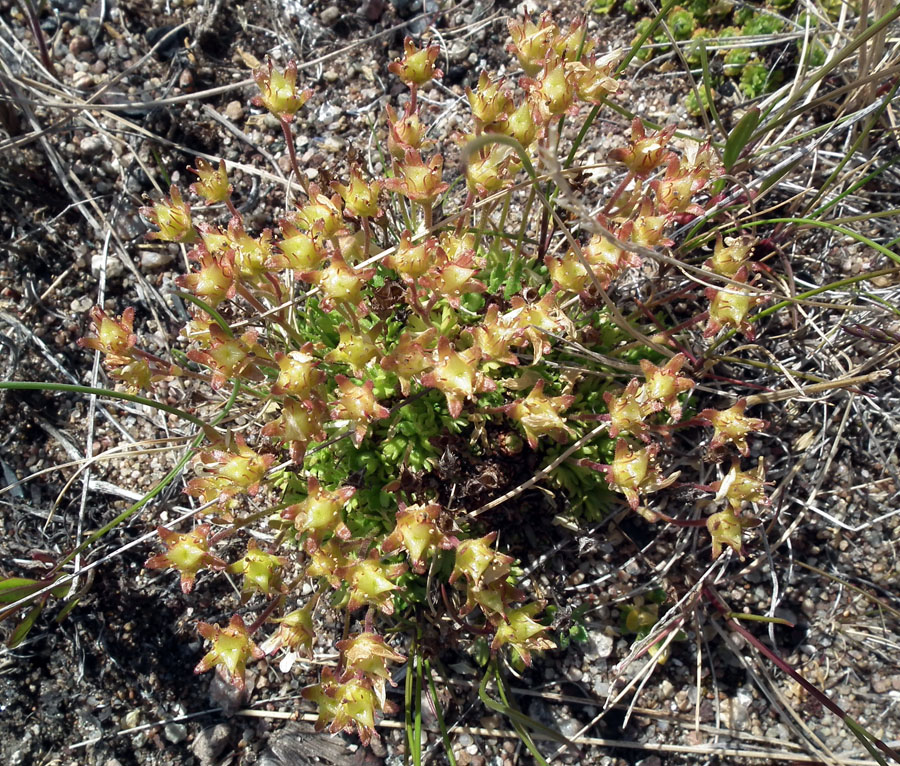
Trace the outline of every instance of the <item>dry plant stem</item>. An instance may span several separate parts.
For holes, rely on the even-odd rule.
[[[798,397],[810,395],[836,389],[845,389],[886,379],[893,373],[889,370],[883,369],[866,375],[852,376],[810,385],[801,388],[781,390],[754,395],[747,397],[747,406],[752,406],[757,404],[783,401]]]

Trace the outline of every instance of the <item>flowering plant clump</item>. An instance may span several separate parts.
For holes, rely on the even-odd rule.
[[[225,393],[246,417],[207,431],[211,443],[197,451],[186,493],[204,504],[202,524],[183,531],[159,527],[161,551],[146,566],[178,575],[185,593],[223,569],[241,580],[242,608],[259,610],[255,622],[236,614],[225,627],[201,623],[200,634],[211,645],[196,671],[216,670],[240,687],[248,666],[266,655],[279,655],[283,671],[314,651],[316,622],[330,609],[344,612],[347,629],[336,647],[339,660],[302,692],[318,709],[319,729],[356,731],[364,742],[374,735],[378,717],[392,712],[390,663],[404,663],[402,635],[415,631],[420,612],[461,646],[483,644],[522,667],[557,644],[541,599],[517,582],[516,535],[493,528],[490,510],[502,495],[518,496],[521,465],[543,466],[544,486],[580,518],[598,519],[620,500],[657,523],[656,496],[689,481],[671,459],[680,432],[706,433],[713,462],[732,454],[732,471],[710,486],[691,484],[722,508],[708,517],[709,549],[717,557],[725,546],[740,554],[755,520],[752,508],[766,505],[764,468],[740,469],[765,421],[745,415],[746,403],[698,409],[703,346],[737,335],[752,339],[761,295],[750,236],[719,239],[694,294],[689,320],[669,325],[662,307],[634,304],[627,289],[679,225],[703,216],[722,169],[711,146],[676,140],[674,125],[651,128],[636,117],[608,157],[621,174],[596,215],[564,221],[534,201],[544,194],[537,173],[553,180],[561,128],[615,96],[618,55],[599,51],[582,21],[560,28],[548,15],[511,22],[512,52],[525,75],[516,83],[483,72],[466,97],[473,117],[469,133],[425,141],[429,111],[423,93],[438,76],[439,47],[408,41],[390,70],[410,89],[406,104],[387,108],[381,133],[388,167],[383,178],[371,178],[355,160],[328,188],[307,182],[293,155],[291,123],[313,94],[297,85],[297,66],[266,63],[254,75],[261,94],[254,100],[280,122],[303,196],[271,227],[255,231],[231,199],[236,187],[225,164],[197,163],[192,191],[211,207],[192,209],[177,189],[144,211],[157,228],[152,239],[184,245],[195,268],[177,283],[192,296],[193,315],[184,332],[187,364],[173,365],[140,350],[131,308],[115,319],[98,308],[91,313],[94,330],[81,345],[104,352],[109,375],[132,390],[149,389],[159,380],[185,378],[206,386],[215,401]],[[494,484],[462,482],[468,465],[496,465]],[[464,167],[450,168],[443,155],[451,139],[463,148]],[[224,540],[243,540],[239,556],[225,554]]]

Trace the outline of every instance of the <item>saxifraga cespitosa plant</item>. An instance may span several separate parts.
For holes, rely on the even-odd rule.
[[[715,336],[754,335],[752,312],[761,299],[751,237],[719,238],[703,272],[719,287],[698,288],[692,317],[667,328],[662,313],[620,310],[609,294],[614,285],[645,278],[648,256],[671,245],[670,231],[702,214],[716,200],[711,188],[723,171],[712,146],[674,140],[674,126],[649,131],[638,118],[610,156],[624,177],[596,213],[582,215],[559,157],[563,125],[598,109],[617,91],[618,54],[598,55],[582,21],[562,30],[546,15],[509,23],[515,57],[524,74],[516,84],[484,74],[467,94],[473,121],[470,133],[437,139],[418,92],[440,73],[437,46],[418,47],[407,38],[403,57],[389,67],[410,89],[402,110],[387,107],[383,178],[372,178],[356,163],[345,180],[323,188],[305,181],[292,148],[291,121],[312,94],[298,87],[296,66],[265,65],[254,73],[261,94],[254,101],[280,119],[303,197],[275,228],[252,233],[234,204],[226,167],[198,161],[191,191],[210,207],[201,221],[177,188],[143,212],[158,228],[151,238],[187,245],[197,269],[177,280],[191,300],[193,317],[185,329],[186,360],[173,364],[138,348],[130,307],[118,318],[93,309],[94,332],[81,345],[102,351],[109,376],[131,390],[151,388],[156,380],[186,377],[236,396],[245,416],[241,431],[222,429],[196,456],[186,493],[204,504],[203,522],[188,531],[158,528],[162,549],[146,566],[178,572],[186,594],[204,569],[241,575],[243,600],[257,607],[254,622],[235,614],[226,626],[199,623],[209,647],[196,672],[214,669],[241,688],[247,664],[275,654],[286,673],[298,657],[312,657],[317,613],[335,609],[345,615],[338,662],[302,693],[319,707],[318,729],[357,731],[363,743],[374,735],[377,716],[394,711],[385,687],[404,658],[396,642],[427,611],[432,624],[474,647],[479,641],[521,665],[555,645],[542,603],[518,586],[515,566],[491,520],[485,487],[470,493],[453,476],[461,461],[528,466],[581,517],[599,518],[618,495],[649,521],[689,524],[653,508],[652,494],[676,483],[715,497],[706,525],[714,558],[726,547],[741,555],[748,529],[759,522],[749,508],[767,504],[764,466],[742,467],[750,438],[767,424],[746,414],[744,399],[725,409],[697,407],[698,346]],[[677,430],[712,426],[709,459],[719,462],[731,451],[730,468],[714,485],[692,484],[666,467]],[[443,159],[454,143],[463,150],[462,174],[454,179]],[[220,542],[247,537],[242,558],[228,562]],[[610,382],[624,369],[632,378],[623,388]]]

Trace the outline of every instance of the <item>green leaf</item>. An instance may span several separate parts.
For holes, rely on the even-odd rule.
[[[752,106],[733,129],[727,139],[723,154],[723,162],[727,172],[731,172],[741,154],[760,122],[760,109]]]
[[[20,645],[24,640],[34,625],[43,608],[43,603],[37,603],[30,611],[22,621],[16,626],[7,642],[8,648],[14,648]]]

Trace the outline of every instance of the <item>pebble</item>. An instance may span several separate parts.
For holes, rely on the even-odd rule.
[[[240,122],[244,117],[245,111],[242,103],[237,100],[231,100],[226,106],[224,112],[224,116],[228,119],[234,122]]]
[[[84,136],[79,145],[82,154],[87,157],[91,157],[98,154],[106,149],[106,143],[102,137],[95,135]]]
[[[170,264],[173,260],[172,254],[166,251],[145,250],[141,255],[140,264],[143,271],[153,271],[161,269]]]
[[[198,759],[202,766],[206,766],[215,762],[224,749],[230,736],[230,727],[222,723],[204,729],[196,736],[191,748],[193,753]]]
[[[322,10],[319,16],[322,23],[328,26],[334,25],[341,17],[341,10],[336,6],[329,6]]]
[[[80,72],[76,72],[72,79],[72,84],[76,89],[85,90],[94,86],[95,82],[93,75],[89,72],[84,71]]]
[[[71,53],[76,55],[84,51],[89,50],[92,46],[90,38],[82,35],[72,38],[68,46]]]
[[[613,638],[601,632],[598,632],[591,635],[585,652],[588,657],[592,659],[597,658],[603,659],[607,658],[612,654],[614,646],[614,642]]]
[[[169,723],[164,726],[164,734],[167,740],[173,744],[177,744],[185,740],[188,734],[187,727],[181,723]]]
[[[94,277],[99,278],[105,264],[106,277],[108,280],[112,279],[116,279],[122,276],[124,272],[124,267],[120,260],[114,255],[107,255],[106,257],[101,253],[91,256],[91,272]]]

